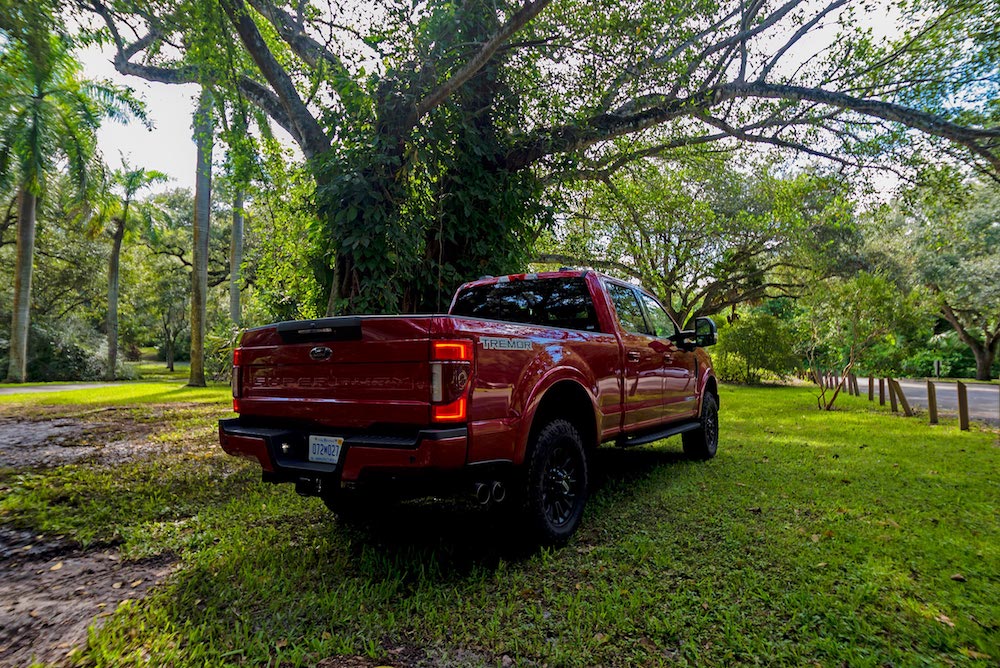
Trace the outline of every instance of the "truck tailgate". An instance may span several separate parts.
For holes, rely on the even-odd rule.
[[[368,316],[282,323],[248,331],[244,336],[237,361],[234,394],[240,415],[306,420],[331,426],[363,429],[376,425],[427,425],[430,411],[430,378],[429,349],[434,317],[392,317]]]

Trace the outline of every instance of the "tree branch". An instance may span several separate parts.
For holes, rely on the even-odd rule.
[[[330,148],[330,140],[301,99],[291,78],[275,58],[271,52],[242,0],[220,0],[223,9],[239,35],[242,42],[264,77],[272,88],[291,126],[297,130],[294,134],[305,156],[309,159]]]
[[[489,62],[495,54],[511,36],[520,30],[548,5],[552,0],[528,0],[481,48],[470,61],[456,72],[447,80],[417,103],[409,123],[410,128],[430,111],[438,106]]]

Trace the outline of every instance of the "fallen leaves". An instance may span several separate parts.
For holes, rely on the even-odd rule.
[[[950,579],[957,582],[966,582],[967,580],[965,576],[960,573],[956,573],[952,575],[951,574]]]
[[[63,568],[63,562],[61,561],[50,567],[49,571],[57,571]]]
[[[939,614],[935,617],[936,621],[937,621],[948,626],[952,628],[955,626],[954,622],[948,617],[942,613],[943,614]]]

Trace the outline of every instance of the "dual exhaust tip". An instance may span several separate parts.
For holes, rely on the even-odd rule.
[[[502,503],[506,498],[507,492],[503,483],[499,481],[493,481],[491,482],[479,482],[475,484],[474,491],[475,498],[478,504],[484,506],[493,503]]]

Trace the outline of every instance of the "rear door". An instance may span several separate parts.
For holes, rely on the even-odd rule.
[[[633,287],[605,280],[606,287],[617,315],[623,347],[623,399],[624,407],[622,430],[634,431],[656,426],[664,420],[664,363],[663,358],[666,348],[653,334],[645,316],[637,291]]]

